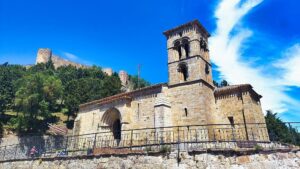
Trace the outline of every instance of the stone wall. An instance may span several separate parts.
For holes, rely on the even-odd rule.
[[[198,168],[203,169],[207,168],[218,169],[267,169],[271,168],[275,169],[296,169],[300,168],[300,152],[279,153],[263,154],[241,155],[243,156],[231,155],[215,155],[206,153],[193,155],[183,152],[179,154],[179,162],[178,164],[177,152],[166,155],[161,154],[152,156],[148,155],[124,155],[91,157],[87,157],[47,159],[30,160],[26,161],[6,162],[0,163],[0,169],[56,169],[97,169],[148,169],[191,169]]]
[[[230,124],[229,117],[233,117],[233,121],[235,125],[235,129],[239,131],[236,135],[241,141],[247,139],[245,131],[245,128],[247,128],[248,139],[253,140],[268,141],[269,139],[268,133],[266,128],[265,121],[261,106],[259,100],[255,99],[253,95],[252,96],[250,91],[243,92],[237,91],[238,92],[233,92],[229,94],[221,96],[215,98],[216,108],[216,114],[221,117],[219,123],[224,124]],[[246,122],[248,126],[242,126]],[[260,123],[262,124],[255,124]]]
[[[112,108],[114,108],[118,110],[120,114],[120,118],[122,125],[122,130],[126,130],[144,128],[151,128],[155,127],[154,116],[154,107],[156,99],[157,94],[160,93],[160,88],[159,91],[150,92],[141,92],[137,95],[132,97],[130,101],[124,100],[120,100],[110,103],[102,105],[97,105],[97,104],[89,106],[86,108],[81,108],[76,120],[77,127],[75,124],[76,130],[76,134],[86,134],[98,132],[104,132],[111,131],[106,129],[112,126],[111,125],[102,120],[105,114],[109,119],[113,120],[109,114],[106,114]]]
[[[212,105],[213,107],[214,101],[213,90],[206,85],[200,82],[195,82],[192,84],[185,84],[180,86],[174,87],[169,87],[168,92],[168,96],[172,107],[171,107],[173,126],[195,125],[201,125],[210,124],[211,119],[210,116],[213,112]]]

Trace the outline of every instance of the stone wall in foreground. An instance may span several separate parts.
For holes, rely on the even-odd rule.
[[[217,169],[230,169],[228,168],[237,169],[283,169],[292,168],[296,169],[300,168],[300,151],[298,152],[281,153],[263,154],[258,154],[239,156],[232,155],[232,156],[217,155],[207,154],[208,153],[194,155],[190,155],[186,153],[180,153],[180,163],[177,162],[177,153],[172,153],[168,155],[158,155],[154,156],[138,155],[116,156],[112,156],[89,158],[84,158],[48,160],[45,159],[28,161],[10,162],[0,163],[0,169],[55,169],[102,169],[106,168],[111,169],[180,169],[206,168]]]

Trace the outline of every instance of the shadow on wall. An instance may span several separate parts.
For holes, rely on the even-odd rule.
[[[0,146],[2,142],[3,132],[3,126],[1,122],[0,123]]]
[[[33,146],[35,146],[38,152],[36,153],[39,155],[43,154],[43,153],[51,151],[57,149],[63,149],[65,144],[64,140],[64,136],[45,136],[39,135],[41,136],[36,136],[20,137],[19,140],[19,148],[21,151],[26,153],[26,155],[29,155],[30,151]]]

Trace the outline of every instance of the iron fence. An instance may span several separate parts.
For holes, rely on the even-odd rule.
[[[37,150],[34,157],[46,157],[69,156],[126,152],[171,151],[169,150],[201,151],[210,149],[227,150],[231,150],[253,148],[276,149],[277,148],[288,148],[288,145],[279,142],[280,141],[272,131],[268,131],[266,124],[260,123],[253,123],[251,124],[237,124],[233,125],[227,124],[198,125],[184,126],[179,126],[125,130],[117,132],[101,132],[89,134],[70,136],[51,136],[45,137],[39,136],[23,137],[19,138],[19,144],[0,147],[0,161],[19,159],[26,159],[31,158],[30,153],[31,148],[35,146]],[[291,128],[290,132],[299,134],[300,122],[291,122],[285,124]],[[299,138],[293,138],[293,144],[297,144]]]

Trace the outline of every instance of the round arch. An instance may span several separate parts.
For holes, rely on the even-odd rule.
[[[189,57],[190,53],[190,45],[189,38],[182,38],[182,46],[185,52],[185,56],[188,57]]]
[[[179,61],[182,57],[181,44],[179,40],[175,40],[177,41],[174,41],[174,49],[177,51],[178,55],[178,57]]]
[[[178,64],[177,70],[180,74],[180,79],[184,81],[187,81],[188,79],[188,68],[187,63],[183,62],[182,62]]]
[[[120,140],[121,138],[122,123],[121,122],[121,114],[119,110],[115,108],[110,108],[104,113],[101,119],[101,121],[102,123],[108,125],[110,129],[113,134],[114,138]]]

